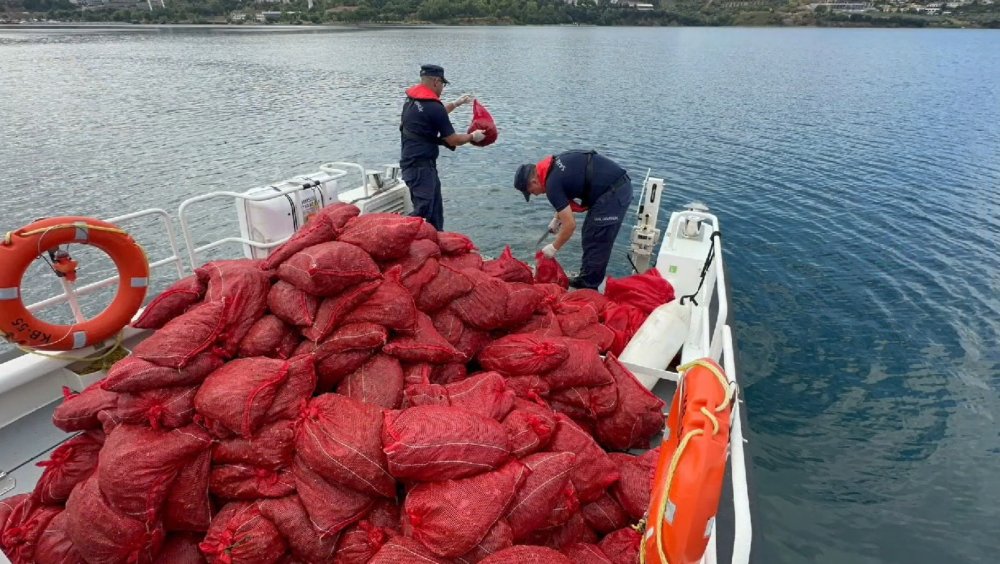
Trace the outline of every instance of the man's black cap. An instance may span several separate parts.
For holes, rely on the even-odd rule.
[[[522,193],[526,201],[529,201],[530,195],[528,191],[528,184],[530,176],[535,170],[535,165],[531,164],[521,164],[516,172],[514,182],[514,187]]]
[[[436,65],[431,64],[421,65],[420,74],[421,77],[426,76],[436,77],[441,78],[444,84],[449,84],[449,82],[444,76],[444,71],[443,67]]]

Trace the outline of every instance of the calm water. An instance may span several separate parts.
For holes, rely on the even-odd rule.
[[[174,210],[183,199],[212,189],[240,190],[315,170],[320,162],[343,158],[377,165],[397,159],[399,95],[423,61],[443,64],[453,84],[448,93],[477,92],[501,125],[500,143],[485,150],[460,150],[441,159],[447,227],[472,234],[486,252],[496,253],[508,242],[524,258],[551,214],[541,202],[526,205],[509,187],[516,164],[568,148],[596,147],[620,161],[640,180],[648,167],[668,180],[668,210],[697,198],[709,204],[723,220],[752,431],[762,562],[995,562],[1000,475],[1000,32],[783,29],[451,28],[331,33],[263,33],[174,30],[118,31],[0,31],[0,188],[3,230],[65,211],[105,217],[148,206]],[[204,235],[234,219],[230,208],[201,212]],[[155,251],[164,245],[151,234],[141,239]],[[461,127],[469,117],[464,108],[453,118]]]

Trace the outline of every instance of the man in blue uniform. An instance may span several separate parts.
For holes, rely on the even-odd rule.
[[[547,157],[535,164],[522,164],[515,173],[514,186],[529,200],[530,195],[545,195],[557,213],[549,226],[550,232],[557,234],[555,241],[542,249],[546,257],[554,257],[572,236],[576,226],[573,211],[587,211],[583,227],[582,239],[583,255],[580,275],[570,280],[571,287],[597,289],[604,280],[613,245],[633,196],[631,181],[625,169],[610,159],[594,151],[571,151]]]
[[[407,99],[402,109],[400,129],[401,135],[401,154],[400,163],[402,179],[409,187],[414,210],[412,215],[423,217],[437,229],[443,230],[443,206],[440,182],[436,166],[440,146],[444,146],[450,150],[473,141],[480,142],[486,135],[481,129],[468,134],[455,132],[448,116],[454,109],[470,101],[471,97],[467,95],[447,104],[441,103],[440,96],[448,82],[445,78],[443,68],[436,65],[422,65],[420,72],[420,83],[406,90]]]

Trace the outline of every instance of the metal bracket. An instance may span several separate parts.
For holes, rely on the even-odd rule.
[[[16,478],[7,474],[8,473],[0,470],[0,496],[2,496],[13,490],[16,486]]]
[[[619,361],[624,366],[634,374],[640,374],[654,377],[662,380],[666,380],[674,382],[678,382],[680,376],[675,372],[657,369],[635,364],[629,362]]]

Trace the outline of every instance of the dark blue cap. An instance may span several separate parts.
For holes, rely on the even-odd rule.
[[[449,84],[448,80],[444,78],[444,71],[443,67],[436,65],[431,64],[421,65],[420,75],[421,77],[426,76],[436,77],[441,78],[444,84]]]
[[[522,193],[526,201],[529,201],[530,195],[528,191],[528,184],[530,177],[535,172],[535,165],[531,164],[521,164],[516,172],[514,182],[514,187]]]

